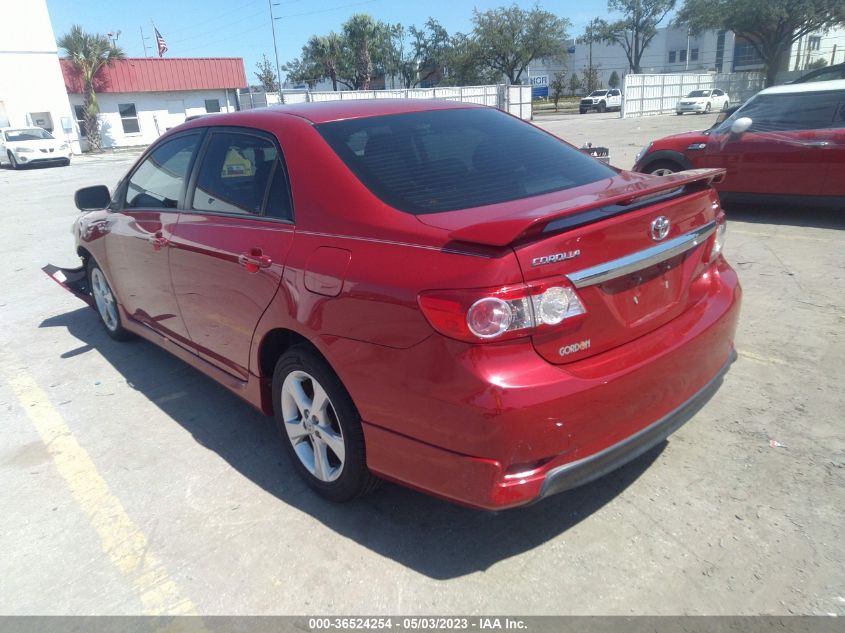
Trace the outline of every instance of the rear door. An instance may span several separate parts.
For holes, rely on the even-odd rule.
[[[191,338],[199,354],[222,369],[241,379],[247,379],[249,352],[253,333],[260,317],[271,301],[280,283],[285,259],[294,235],[291,195],[284,162],[277,140],[264,132],[242,128],[217,128],[209,133],[201,152],[184,213],[171,239],[170,273],[179,307]]]
[[[702,166],[727,168],[727,178],[719,187],[720,191],[778,195],[811,196],[821,194],[827,173],[828,152],[824,151],[828,130],[838,104],[838,98],[831,92],[759,95],[715,132],[711,136],[701,161]],[[729,131],[730,124],[737,116],[748,117],[753,121],[752,127],[738,138]]]
[[[113,212],[109,214],[107,225],[106,251],[108,259],[107,274],[121,304],[130,317],[185,345],[189,345],[188,336],[173,293],[168,264],[169,244],[178,220],[193,160],[201,138],[201,132],[193,131],[170,138],[157,146],[138,165],[124,182],[115,198]]]

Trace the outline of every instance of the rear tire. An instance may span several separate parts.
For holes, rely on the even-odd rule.
[[[334,502],[345,502],[366,495],[376,487],[379,481],[367,468],[364,436],[359,415],[348,393],[337,376],[325,360],[305,346],[294,346],[278,359],[273,376],[273,397],[274,415],[281,439],[296,469],[310,487],[320,495]]]
[[[727,99],[723,104],[722,111],[727,111],[730,107],[730,103]]]
[[[645,173],[655,175],[666,175],[683,171],[683,167],[678,163],[668,160],[661,160],[650,164],[642,171]]]
[[[683,112],[677,112],[676,110],[676,115],[681,116],[683,115]]]
[[[583,115],[584,114],[586,113],[586,110],[584,109],[579,109],[579,114]]]
[[[117,341],[124,341],[129,340],[134,337],[130,332],[123,328],[119,310],[116,299],[101,268],[92,258],[88,263],[88,271],[89,285],[101,323],[110,337]]]

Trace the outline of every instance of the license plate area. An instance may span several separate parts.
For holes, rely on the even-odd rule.
[[[616,279],[601,284],[600,289],[607,296],[609,306],[619,320],[628,325],[634,327],[659,316],[678,305],[682,295],[684,270],[683,263],[686,254],[680,254],[657,264]]]

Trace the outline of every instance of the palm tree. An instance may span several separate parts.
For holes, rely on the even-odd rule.
[[[125,58],[124,52],[105,35],[85,33],[80,25],[73,25],[68,33],[62,36],[58,41],[58,46],[66,51],[72,64],[79,72],[83,85],[84,121],[90,150],[97,152],[102,151],[102,145],[98,115],[100,111],[94,84],[97,74],[104,65],[110,65],[116,60]]]

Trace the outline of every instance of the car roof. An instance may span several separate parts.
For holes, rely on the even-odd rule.
[[[818,92],[845,91],[845,79],[824,81],[788,84],[766,88],[758,94],[786,94]]]
[[[397,114],[425,111],[465,108],[484,108],[482,105],[437,99],[426,100],[422,99],[344,99],[336,101],[314,102],[288,105],[272,106],[266,109],[268,112],[288,114],[304,118],[316,124],[340,120]]]

